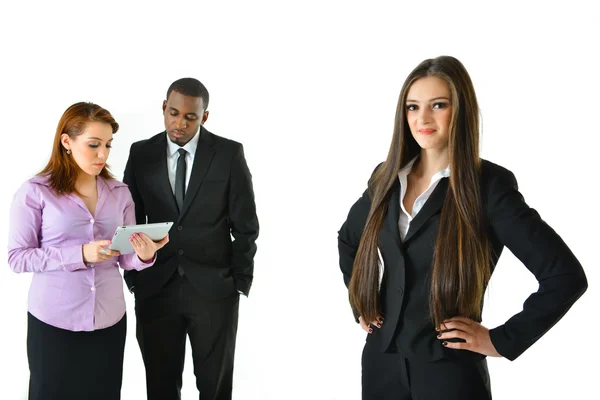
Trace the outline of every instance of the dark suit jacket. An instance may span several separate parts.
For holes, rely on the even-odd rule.
[[[539,283],[539,289],[526,300],[522,311],[502,325],[490,330],[492,342],[499,353],[510,360],[514,360],[535,342],[559,320],[586,290],[587,281],[581,265],[558,234],[540,218],[538,213],[527,205],[518,190],[516,179],[510,171],[493,163],[482,160],[481,188],[489,239],[494,254],[492,262],[495,266],[505,245],[534,275]],[[447,348],[441,345],[429,316],[430,274],[441,211],[448,189],[448,178],[443,178],[411,224],[404,241],[399,238],[398,223],[400,208],[400,181],[393,186],[379,241],[379,246],[385,268],[380,294],[385,321],[381,329],[376,328],[367,340],[374,340],[382,351],[396,349],[407,357],[432,360],[446,358],[478,357],[475,353]],[[353,206],[339,233],[338,240],[340,263],[346,285],[350,282],[354,259],[370,207],[370,200],[367,190]]]
[[[167,139],[165,131],[132,145],[123,180],[129,186],[136,208],[137,224],[173,221],[169,243],[159,251],[155,265],[142,271],[125,271],[125,278],[128,287],[136,294],[136,298],[145,297],[157,292],[169,279],[180,264],[190,280],[205,297],[215,299],[227,297],[240,291],[248,295],[253,277],[254,256],[259,229],[251,177],[241,144],[215,135],[201,127],[200,136],[184,201],[183,210],[179,211],[168,177],[167,156]]]

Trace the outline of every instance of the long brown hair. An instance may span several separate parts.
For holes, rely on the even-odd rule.
[[[449,188],[443,205],[435,250],[431,277],[430,312],[433,323],[437,326],[447,317],[464,316],[479,320],[485,289],[490,277],[490,256],[482,209],[482,201],[480,193],[479,112],[476,96],[470,76],[461,62],[449,55],[423,61],[408,76],[402,87],[397,105],[392,143],[386,160],[370,179],[368,187],[371,200],[371,207],[355,259],[349,289],[350,302],[355,312],[368,322],[373,321],[382,312],[378,290],[379,274],[378,237],[388,205],[392,187],[398,178],[398,172],[421,152],[421,148],[411,134],[406,115],[406,97],[411,86],[416,80],[429,76],[439,77],[448,83],[451,94],[452,112],[448,147],[450,168]]]
[[[85,102],[80,102],[70,106],[63,114],[58,124],[55,135],[51,156],[46,167],[37,175],[43,175],[48,176],[50,186],[59,194],[77,193],[75,186],[78,177],[81,171],[79,167],[61,143],[61,137],[63,133],[74,139],[82,134],[88,122],[101,122],[111,125],[113,134],[118,131],[119,126],[109,111],[93,103]],[[108,165],[105,165],[99,175],[106,179],[115,179],[108,169]]]

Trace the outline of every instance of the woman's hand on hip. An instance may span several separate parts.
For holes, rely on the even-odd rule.
[[[369,334],[373,332],[373,330],[371,326],[374,326],[378,328],[381,328],[384,321],[383,317],[380,315],[375,319],[377,320],[373,321],[369,324],[366,323],[362,317],[363,316],[359,316],[359,321],[360,325],[364,331],[365,330]]]
[[[497,357],[502,357],[495,348],[490,338],[489,329],[477,322],[467,317],[454,317],[444,321],[440,327],[439,325],[436,329],[439,333],[437,337],[443,341],[443,345],[448,348],[462,350],[468,350],[488,356]],[[465,342],[450,342],[445,339],[458,338]]]

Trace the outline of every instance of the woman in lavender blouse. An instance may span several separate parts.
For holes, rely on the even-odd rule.
[[[110,152],[113,134],[118,131],[118,124],[106,109],[91,103],[77,103],[67,109],[59,122],[50,159],[43,171],[23,184],[14,197],[10,214],[8,262],[14,272],[34,272],[29,293],[27,350],[30,369],[29,400],[101,399],[106,400],[120,399],[126,327],[125,305],[122,278],[118,268],[140,270],[153,266],[156,251],[168,242],[168,237],[156,243],[144,235],[133,234],[130,240],[136,253],[128,255],[105,249],[117,226],[135,223],[134,204],[127,186],[115,180],[108,170],[106,162]]]

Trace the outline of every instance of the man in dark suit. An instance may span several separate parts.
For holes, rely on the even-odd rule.
[[[145,365],[148,400],[180,400],[186,339],[189,334],[197,386],[203,400],[231,399],[234,354],[238,317],[239,294],[248,295],[253,277],[253,261],[259,229],[251,177],[241,144],[215,135],[203,127],[208,117],[209,94],[203,84],[192,78],[182,78],[171,85],[162,106],[166,131],[132,145],[123,180],[128,184],[136,207],[136,218],[138,224],[173,221],[169,242],[158,254],[154,267],[143,271],[125,271],[125,282],[134,295],[137,321],[137,337]]]

